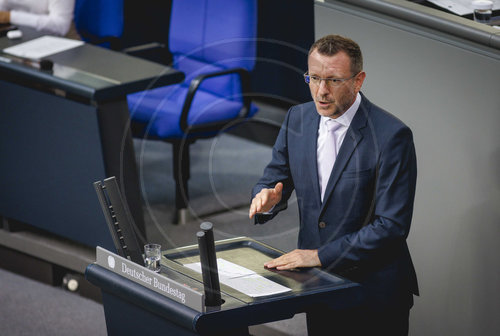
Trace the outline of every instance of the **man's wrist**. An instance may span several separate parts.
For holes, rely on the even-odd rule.
[[[260,213],[263,215],[270,215],[272,214],[274,209],[275,209],[276,205],[275,204],[272,208],[265,212]]]

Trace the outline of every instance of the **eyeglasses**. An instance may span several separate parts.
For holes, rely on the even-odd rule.
[[[333,87],[337,87],[341,85],[345,82],[357,76],[357,74],[354,75],[348,78],[321,78],[317,76],[312,76],[307,73],[304,74],[304,79],[307,84],[320,85],[321,81],[325,81],[325,84],[329,85]]]

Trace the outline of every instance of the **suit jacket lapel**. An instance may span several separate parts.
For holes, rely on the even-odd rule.
[[[328,202],[328,200],[348,162],[352,155],[355,149],[362,140],[363,139],[363,135],[361,131],[366,126],[368,109],[366,98],[363,97],[359,108],[355,115],[347,132],[336,159],[325,192],[324,200],[321,209],[321,214],[324,210],[325,206]]]
[[[313,105],[312,111],[309,112],[304,123],[305,147],[306,151],[305,152],[306,161],[309,166],[306,171],[310,172],[311,185],[313,186],[312,191],[312,198],[313,196],[318,205],[321,203],[321,195],[319,186],[319,182],[317,160],[317,140],[319,124],[320,120],[320,116]]]

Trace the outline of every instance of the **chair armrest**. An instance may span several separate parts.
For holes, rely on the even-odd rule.
[[[217,77],[235,73],[239,75],[241,85],[243,101],[243,107],[239,114],[238,119],[242,119],[246,118],[250,112],[250,107],[251,99],[248,95],[250,88],[250,73],[245,68],[234,68],[231,69],[210,73],[200,75],[196,77],[191,81],[183,106],[180,119],[180,127],[183,132],[186,133],[189,127],[188,122],[188,116],[195,94],[203,81],[209,78]],[[201,132],[203,128],[209,128],[213,124],[205,124],[205,127],[202,125],[195,128]]]

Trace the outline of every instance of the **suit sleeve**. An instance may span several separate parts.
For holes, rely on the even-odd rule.
[[[410,228],[416,184],[416,156],[411,132],[409,128],[405,127],[398,130],[386,143],[380,153],[378,163],[372,213],[370,215],[371,220],[357,231],[343,236],[319,248],[318,254],[323,267],[332,267],[337,268],[350,267],[361,262],[369,262],[385,251],[390,250],[392,246],[400,246],[407,238]]]
[[[264,188],[274,188],[278,182],[282,182],[284,186],[281,200],[269,213],[263,214],[257,214],[255,217],[255,224],[263,224],[276,216],[281,211],[287,208],[287,202],[294,189],[294,186],[290,171],[288,151],[288,143],[287,139],[288,135],[288,127],[293,108],[288,111],[288,112],[282,125],[276,141],[273,147],[271,162],[267,165],[261,178],[252,190],[252,198]]]

